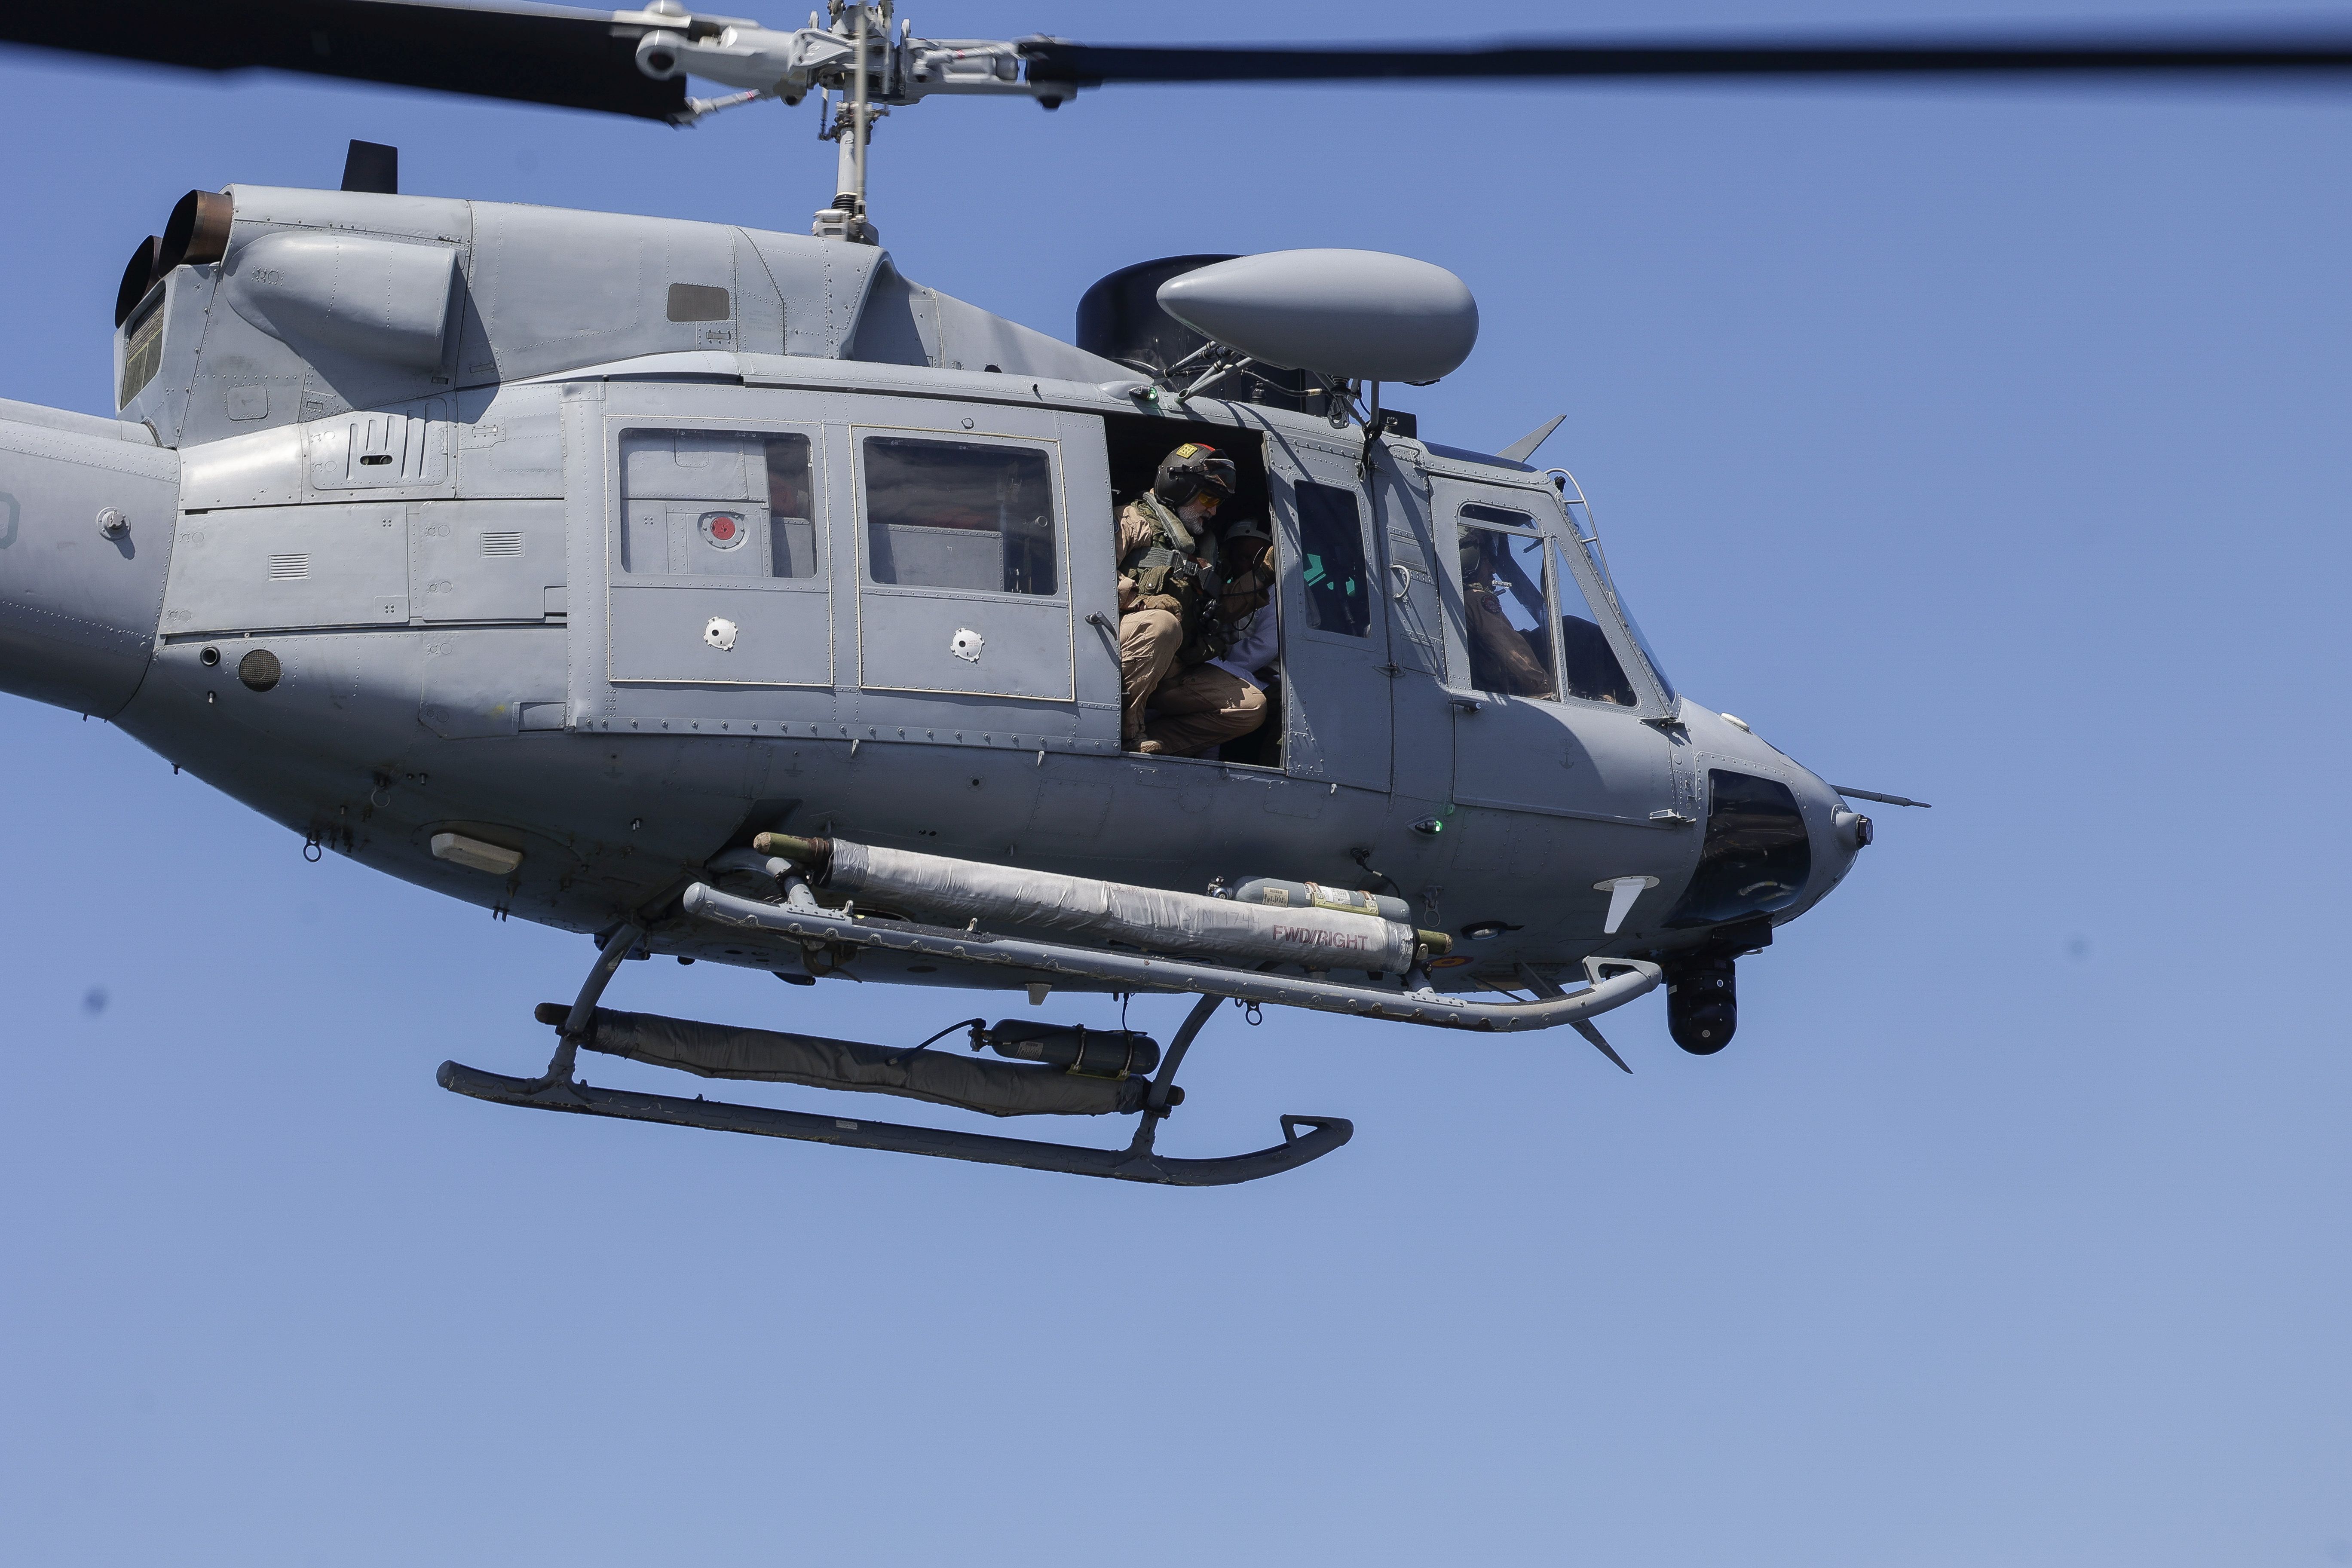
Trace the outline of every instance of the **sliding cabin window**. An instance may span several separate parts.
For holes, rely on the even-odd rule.
[[[623,509],[620,570],[630,575],[682,577],[810,578],[817,573],[810,442],[805,435],[707,430],[627,430],[621,437]]]
[[[1034,447],[947,440],[873,437],[863,447],[868,576],[875,584],[1050,596],[1058,592],[1055,508],[1050,461],[1045,452]]]

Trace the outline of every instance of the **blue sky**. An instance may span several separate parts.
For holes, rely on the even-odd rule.
[[[0,1554],[38,1564],[1015,1563],[2289,1564],[2352,1562],[2344,965],[2348,85],[2280,87],[1105,90],[1059,111],[950,100],[892,117],[876,143],[875,215],[909,275],[1058,334],[1094,277],[1148,256],[1332,244],[1401,250],[1454,268],[1480,299],[1486,335],[1464,371],[1411,399],[1433,439],[1490,449],[1554,415],[1633,605],[1680,685],[1838,782],[1913,795],[1836,896],[1743,967],[1740,1037],[1710,1060],[1676,1052],[1653,1000],[1611,1021],[1630,1079],[1569,1035],[1486,1042],[1272,1011],[1257,1030],[1227,1014],[1193,1056],[1171,1152],[1258,1147],[1286,1110],[1352,1116],[1356,1142],[1306,1171],[1243,1189],[1181,1193],[497,1110],[437,1089],[444,1057],[518,1071],[545,1053],[529,1007],[575,987],[588,944],[447,903],[299,844],[111,729],[0,698],[0,991],[9,997],[0,1231]],[[341,87],[201,80],[1,58],[0,395],[103,411],[110,302],[122,258],[191,185],[335,183],[350,136],[399,144],[404,189],[799,227],[832,189],[812,110],[741,111],[695,132]],[[1629,26],[2273,15],[2222,7],[1602,5],[1112,7],[974,3],[910,11],[920,32],[1171,42]],[[661,963],[628,965],[616,1005],[901,1041],[975,1005]]]

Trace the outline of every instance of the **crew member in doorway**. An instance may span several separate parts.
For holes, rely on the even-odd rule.
[[[1148,723],[1146,747],[1176,755],[1210,756],[1223,743],[1251,732],[1265,721],[1267,701],[1259,676],[1277,657],[1276,613],[1271,602],[1275,580],[1271,540],[1263,524],[1250,520],[1232,525],[1222,540],[1223,579],[1217,595],[1177,658],[1183,672],[1162,681],[1151,701],[1154,715]]]
[[[1160,466],[1152,488],[1122,509],[1118,520],[1118,597],[1122,691],[1122,746],[1149,753],[1165,749],[1145,734],[1145,712],[1186,643],[1198,628],[1214,583],[1215,540],[1213,529],[1216,510],[1237,490],[1234,463],[1212,447],[1188,442],[1171,452]]]

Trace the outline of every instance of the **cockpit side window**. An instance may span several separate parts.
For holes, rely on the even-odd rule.
[[[1484,502],[1468,502],[1460,507],[1458,542],[1472,682],[1480,689],[1539,699],[1566,698],[1633,708],[1637,698],[1607,629],[1612,620],[1592,600],[1568,546],[1544,536],[1530,513]]]
[[[1550,628],[1550,562],[1546,542],[1528,515],[1478,502],[1462,506],[1458,544],[1472,679],[1476,689],[1536,699],[1553,699],[1559,693]]]

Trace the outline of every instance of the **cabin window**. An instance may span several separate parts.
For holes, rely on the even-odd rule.
[[[623,515],[619,565],[631,575],[776,578],[812,578],[817,572],[810,440],[801,434],[704,430],[627,430],[621,438]]]
[[[1368,637],[1370,624],[1370,584],[1358,497],[1352,490],[1303,481],[1295,486],[1307,625],[1313,629],[1360,637]]]
[[[814,510],[811,476],[810,443],[804,436],[774,436],[762,439],[769,501],[770,576],[783,578],[807,578],[816,575]]]
[[[1048,595],[1057,593],[1055,521],[1050,461],[1043,450],[1024,446],[876,437],[866,439],[863,451],[868,575],[874,583],[966,591]]]
[[[671,322],[726,321],[731,314],[730,290],[724,287],[680,283],[674,283],[668,286],[667,300],[667,318]]]
[[[125,406],[152,380],[160,369],[165,313],[163,308],[167,290],[158,289],[152,292],[145,310],[133,318],[125,330],[121,394],[117,406]]]

